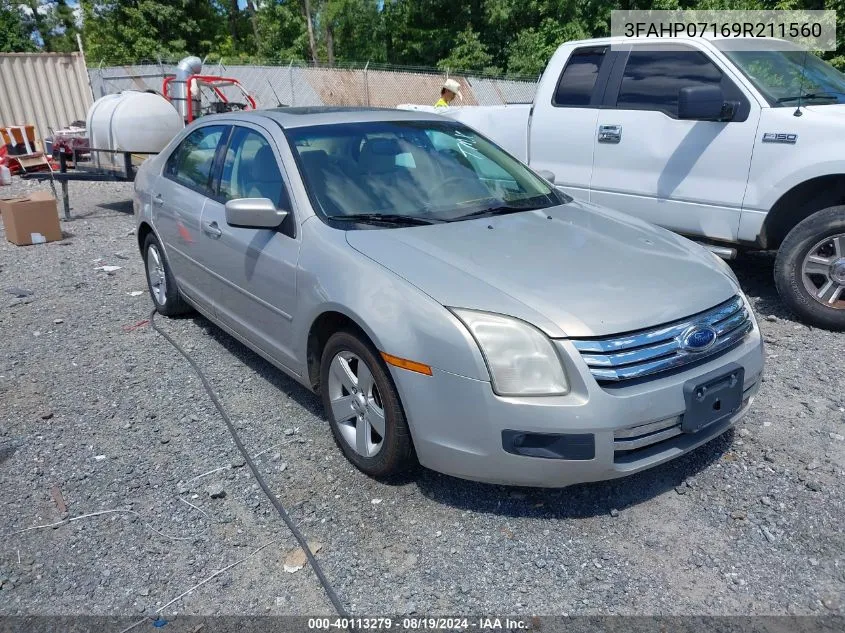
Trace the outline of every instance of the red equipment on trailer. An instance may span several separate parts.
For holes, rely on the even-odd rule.
[[[254,99],[241,84],[237,79],[210,75],[191,74],[184,80],[179,80],[175,77],[171,76],[164,78],[162,86],[162,95],[172,103],[176,101],[185,101],[184,110],[179,108],[178,104],[174,104],[180,112],[185,112],[185,123],[190,123],[197,118],[205,114],[210,114],[244,110],[253,110],[257,107]],[[227,87],[234,87],[238,89],[245,101],[234,101],[229,99],[222,89]],[[212,94],[217,97],[217,101],[209,101],[207,105],[202,104],[202,87],[210,88]],[[186,96],[179,96],[174,94],[173,85],[185,83]]]

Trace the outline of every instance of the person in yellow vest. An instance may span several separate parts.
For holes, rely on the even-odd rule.
[[[460,100],[462,100],[461,87],[457,81],[453,79],[447,79],[444,83],[441,89],[441,98],[436,102],[435,107],[449,107],[456,96]]]

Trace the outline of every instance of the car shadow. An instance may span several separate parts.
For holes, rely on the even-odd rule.
[[[130,198],[129,200],[123,200],[114,202],[102,203],[98,204],[97,207],[103,209],[115,211],[133,216],[134,211],[133,206],[133,202]]]
[[[726,455],[734,440],[734,430],[728,431],[688,454],[656,467],[619,479],[576,485],[565,488],[531,488],[502,486],[461,480],[420,468],[415,480],[416,486],[424,496],[438,503],[473,512],[517,518],[569,519],[610,515],[612,509],[621,512],[627,508],[641,504],[673,489],[677,489],[683,494],[693,494],[695,490],[694,476]]]
[[[797,318],[783,303],[778,294],[774,280],[774,273],[775,251],[763,251],[759,252],[742,252],[737,259],[727,262],[738,277],[741,286],[746,295],[755,300],[755,309],[760,316],[766,316],[773,315],[782,319],[799,322]]]
[[[186,317],[193,322],[232,355],[275,388],[294,400],[314,415],[325,420],[320,398],[307,389],[226,332],[198,313],[192,313]]]

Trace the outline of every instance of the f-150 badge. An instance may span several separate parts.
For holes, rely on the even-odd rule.
[[[797,141],[798,135],[789,133],[763,133],[762,142],[767,143],[776,143],[795,144]]]

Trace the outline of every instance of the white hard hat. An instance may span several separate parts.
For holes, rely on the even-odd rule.
[[[461,90],[461,86],[459,82],[451,78],[444,81],[443,88],[452,92],[462,100]]]

